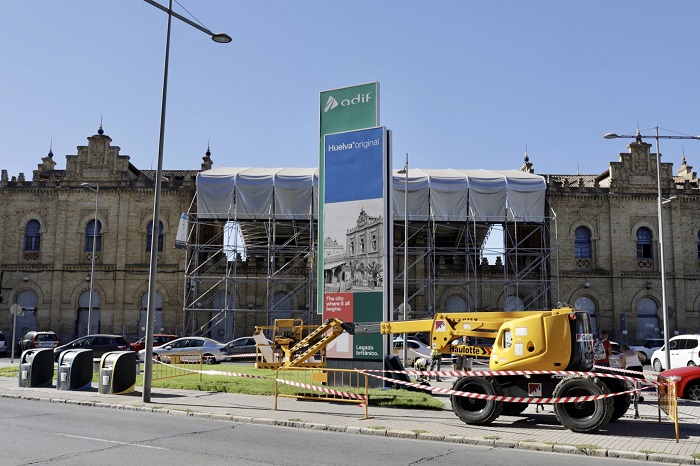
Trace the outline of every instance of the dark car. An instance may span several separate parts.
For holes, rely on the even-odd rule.
[[[241,337],[228,342],[225,347],[225,351],[230,360],[235,361],[249,359],[256,359],[256,341],[254,336],[250,336],[248,337]],[[263,337],[262,341],[268,344],[272,344],[267,338]]]
[[[78,338],[64,345],[59,346],[54,349],[54,356],[57,361],[60,354],[69,349],[93,349],[93,358],[98,358],[107,352],[116,351],[124,351],[129,350],[129,343],[122,335],[98,334],[94,334]]]
[[[158,347],[170,342],[180,337],[179,336],[170,334],[153,334],[153,347]],[[130,344],[130,349],[137,352],[141,350],[145,349],[145,337],[142,338],[133,343]]]
[[[1,331],[0,333],[0,354],[3,356],[5,356],[7,352],[6,340],[4,335]]]
[[[700,401],[700,367],[696,366],[687,366],[685,367],[680,367],[663,371],[659,374],[666,378],[675,378],[678,397],[695,401]]]
[[[55,333],[51,331],[29,331],[18,341],[18,351],[21,352],[28,349],[43,348],[55,348],[60,345],[59,339]]]

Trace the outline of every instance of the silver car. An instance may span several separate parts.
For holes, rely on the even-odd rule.
[[[203,361],[207,364],[216,364],[226,360],[225,345],[212,339],[204,337],[182,337],[161,346],[153,348],[153,358],[159,360],[164,356],[176,355],[184,353],[202,352]],[[142,350],[138,352],[138,357],[140,361],[144,360],[146,350]]]

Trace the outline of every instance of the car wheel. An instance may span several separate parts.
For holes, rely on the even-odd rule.
[[[697,382],[690,383],[686,388],[686,392],[685,397],[688,399],[696,401],[700,401],[700,382],[695,381]]]
[[[659,359],[655,359],[653,362],[653,367],[656,372],[661,372],[663,369],[661,362]]]
[[[695,366],[698,364],[694,363],[696,362],[692,360],[688,362],[687,365],[688,366]]]
[[[218,362],[214,356],[210,354],[205,354],[201,357],[203,357],[203,360],[204,364],[211,365],[215,364]]]

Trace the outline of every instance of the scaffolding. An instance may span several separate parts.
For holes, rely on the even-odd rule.
[[[184,294],[184,327],[188,333],[208,336],[221,341],[252,334],[256,326],[272,325],[277,318],[301,319],[312,325],[319,325],[323,319],[315,307],[318,279],[315,275],[318,249],[317,192],[305,193],[305,201],[295,210],[279,208],[280,198],[285,195],[277,181],[279,171],[273,171],[264,183],[274,187],[268,201],[256,204],[254,209],[244,193],[233,196],[230,203],[213,207],[201,199],[195,199],[188,215],[189,222]],[[409,207],[408,216],[401,207],[404,195],[414,204],[414,193],[408,190],[401,175],[394,174],[392,242],[394,317],[398,316],[399,306],[403,301],[404,272],[406,276],[408,304],[412,310],[411,318],[431,317],[436,311],[507,310],[550,309],[559,301],[556,252],[556,216],[543,195],[543,213],[532,222],[515,211],[508,211],[497,218],[485,218],[472,211],[465,215],[445,216],[432,208],[424,209]],[[304,180],[314,186],[318,179],[306,170]],[[246,169],[236,169],[239,178]],[[403,264],[404,252],[409,260]]]

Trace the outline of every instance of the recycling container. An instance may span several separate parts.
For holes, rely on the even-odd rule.
[[[100,360],[100,375],[98,389],[99,393],[106,394],[126,394],[135,392],[137,356],[137,353],[133,351],[114,351],[105,353]]]
[[[39,349],[29,349],[24,351],[20,358],[19,387],[51,387],[53,382],[54,366],[54,353],[52,348],[41,348]]]
[[[86,390],[92,388],[93,366],[93,349],[69,349],[60,354],[58,361],[57,376],[57,389],[62,390]]]

